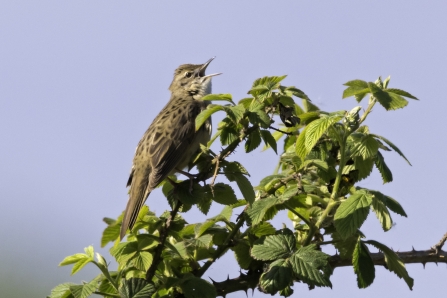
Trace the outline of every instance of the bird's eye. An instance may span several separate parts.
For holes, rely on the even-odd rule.
[[[193,75],[192,74],[191,72],[185,72],[185,76],[184,74],[185,77],[189,78]]]

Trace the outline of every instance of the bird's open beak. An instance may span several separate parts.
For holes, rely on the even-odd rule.
[[[207,62],[203,64],[198,73],[200,77],[204,78],[203,79],[215,76],[222,74],[223,73],[216,73],[208,75],[205,76],[205,73],[206,69],[211,62],[216,58],[214,57],[213,57],[207,61]]]

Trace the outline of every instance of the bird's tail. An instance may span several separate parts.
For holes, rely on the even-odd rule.
[[[120,240],[122,240],[126,234],[127,230],[131,230],[135,223],[138,216],[139,212],[151,191],[146,188],[148,187],[147,178],[139,179],[136,181],[135,177],[133,177],[132,186],[131,184],[129,199],[125,210],[120,232]]]

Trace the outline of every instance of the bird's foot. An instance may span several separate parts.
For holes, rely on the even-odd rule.
[[[192,194],[193,189],[194,179],[197,179],[199,175],[200,174],[191,174],[187,172],[180,170],[176,169],[177,172],[189,178],[190,182],[189,193]]]

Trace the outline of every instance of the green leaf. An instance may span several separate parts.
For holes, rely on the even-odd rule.
[[[250,248],[249,244],[244,241],[238,241],[238,244],[231,248],[233,251],[235,255],[237,261],[239,265],[242,269],[248,270],[250,265],[253,260],[253,259],[250,254]]]
[[[355,79],[357,80],[352,80],[345,83],[343,85],[351,87],[368,88],[368,83],[366,81]]]
[[[329,267],[328,261],[328,255],[316,249],[315,245],[309,245],[299,249],[291,256],[290,261],[294,274],[301,280],[311,285],[322,286],[326,286],[330,287],[332,286],[327,273],[331,271]]]
[[[384,195],[385,199],[386,197],[385,205],[392,211],[402,216],[407,217],[407,215],[404,210],[402,206],[396,200],[391,197]]]
[[[391,88],[389,89],[384,90],[389,93],[393,93],[398,95],[410,98],[417,100],[419,99],[409,93],[405,91],[400,89]]]
[[[381,198],[374,195],[372,201],[371,207],[373,211],[374,211],[378,219],[381,224],[384,231],[386,231],[390,230],[393,224],[390,214],[386,206]]]
[[[372,195],[365,190],[362,189],[357,191],[353,194],[345,201],[341,203],[336,212],[334,217],[335,221],[335,226],[337,230],[340,234],[343,239],[345,239],[353,234],[361,227],[363,223],[366,219],[368,215],[372,201]]]
[[[232,103],[233,103],[232,99],[232,95],[230,94],[209,94],[202,97],[201,100],[208,101],[226,101]]]
[[[223,106],[210,104],[210,106],[209,104],[205,110],[204,110],[196,117],[195,122],[196,131],[198,131],[200,128],[210,116],[216,112],[224,109]]]
[[[229,205],[237,203],[238,201],[233,189],[232,190],[231,186],[223,183],[218,183],[213,186],[212,193],[213,193],[212,200],[220,204],[227,205]]]
[[[370,244],[374,246],[381,251],[382,251],[385,257],[385,261],[388,270],[395,273],[400,279],[402,277],[412,291],[414,280],[409,276],[404,263],[397,255],[397,254],[385,245],[373,240],[369,240],[364,243]]]
[[[370,135],[383,141],[389,146],[402,157],[407,161],[410,166],[411,164],[407,158],[404,155],[399,148],[392,143],[392,142],[385,138],[381,136],[373,134]]]
[[[365,135],[353,133],[350,137],[351,137],[352,141],[352,155],[355,156],[362,156],[364,160],[374,157],[378,152],[379,144],[378,142],[373,136],[369,135]]]
[[[102,220],[108,224],[108,225],[104,230],[102,235],[101,242],[101,247],[105,246],[110,242],[114,241],[119,237],[121,224],[114,220],[110,222],[110,219],[106,218]]]
[[[373,169],[375,159],[374,158],[370,158],[365,160],[361,157],[355,157],[354,160],[354,166],[357,171],[358,169],[358,178],[357,176],[358,181],[362,180],[368,177],[371,173]]]
[[[254,202],[251,207],[247,210],[247,213],[251,220],[253,225],[260,223],[263,219],[267,211],[272,207],[278,204],[282,204],[283,202],[284,201],[273,196],[270,197],[266,198]]]
[[[268,235],[272,235],[275,234],[276,230],[269,222],[263,222],[259,224],[251,227],[250,232],[252,234],[256,236],[256,237],[260,237]]]
[[[270,117],[262,110],[256,110],[255,112],[257,116],[258,121],[256,122],[259,123],[262,128],[269,128],[269,127],[271,123]]]
[[[93,254],[93,248],[94,247],[90,246],[84,249],[87,254],[82,254],[78,253],[71,256],[65,257],[59,265],[59,266],[63,266],[71,264],[75,264],[74,265],[72,269],[71,275],[73,275],[83,268],[83,267],[89,263],[94,261]]]
[[[322,118],[315,120],[308,125],[306,127],[303,132],[299,135],[296,146],[296,152],[303,160],[306,156],[312,149],[318,141],[323,134],[335,123],[341,120],[344,116],[336,115],[329,116],[323,116]]]
[[[76,286],[74,285],[76,284],[68,282],[70,283],[64,283],[59,285],[52,289],[50,296],[47,298],[73,298],[75,297],[71,294],[70,289],[71,286]]]
[[[397,94],[393,93],[389,93],[381,89],[374,83],[369,82],[368,85],[370,89],[372,94],[378,101],[386,110],[394,110],[405,107],[407,104],[408,106],[408,101],[406,100],[401,96]]]
[[[261,138],[259,130],[253,130],[248,136],[247,140],[245,144],[245,150],[247,154],[257,148],[260,144],[261,142]]]
[[[190,275],[185,278],[185,280],[180,285],[181,288],[186,298],[213,298],[217,297],[217,293],[215,287],[208,282],[203,279]]]
[[[227,145],[238,139],[238,135],[239,136],[235,129],[231,127],[224,127],[220,132],[220,140],[222,144],[223,145]]]
[[[354,86],[353,87],[349,87],[344,90],[342,98],[344,99],[345,98],[356,95],[359,96],[364,96],[371,91],[370,90],[367,86],[366,88]]]
[[[335,247],[338,251],[339,254],[342,259],[351,259],[359,236],[355,234],[345,239],[341,238],[341,237],[338,232],[335,232],[331,234],[333,241]]]
[[[260,130],[261,136],[266,145],[267,146],[271,147],[275,152],[277,155],[277,144],[275,139],[270,132],[271,131],[265,130]]]
[[[88,297],[95,291],[98,286],[98,281],[95,279],[90,282],[82,285],[76,285],[70,286],[70,291],[75,298],[84,298]]]
[[[393,181],[393,178],[392,173],[386,164],[384,158],[380,152],[377,152],[377,156],[375,160],[375,164],[377,168],[381,174],[382,178],[384,184]]]
[[[247,171],[240,163],[236,162],[232,162],[227,165],[224,169],[224,173],[228,180],[232,182],[235,181],[237,184],[245,200],[251,205],[255,199],[255,195],[253,187],[248,179],[245,175],[249,175]]]
[[[254,258],[259,260],[268,261],[275,260],[281,258],[287,258],[295,250],[296,246],[296,241],[294,235],[271,235],[256,241],[251,250],[251,254]]]
[[[191,192],[190,190],[191,184],[190,180],[186,180],[179,183],[176,183],[176,187],[169,191],[167,197],[170,202],[175,202],[177,199],[183,203],[190,204],[196,204],[203,199],[206,195],[205,189],[197,183],[193,183],[193,188]]]
[[[246,111],[245,107],[242,105],[238,105],[227,108],[229,107],[224,107],[225,110],[228,116],[233,122],[234,124],[238,124],[241,119],[243,119],[244,115],[244,114]]]
[[[144,271],[147,271],[152,263],[153,259],[153,255],[148,252],[144,251],[139,251],[133,259],[134,265],[137,269]]]
[[[140,278],[131,278],[126,280],[125,280],[122,286],[119,290],[120,296],[123,298],[144,298],[151,297],[156,291],[155,286],[154,288],[153,284],[149,283],[144,279]]]
[[[292,269],[288,261],[283,259],[272,262],[269,266],[267,272],[263,273],[260,278],[259,286],[260,286],[263,292],[271,294],[275,294],[279,291],[285,288],[291,284],[293,275],[292,274]]]
[[[358,286],[360,288],[365,288],[371,285],[375,278],[375,270],[374,263],[370,255],[370,253],[366,245],[358,237],[358,240],[353,253],[352,259],[352,263],[354,268],[354,272],[356,273]]]

